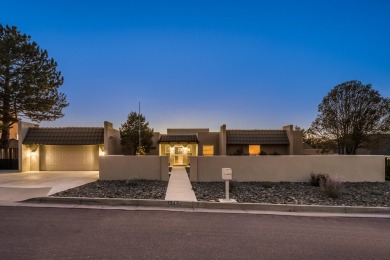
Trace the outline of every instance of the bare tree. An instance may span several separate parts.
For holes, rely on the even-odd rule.
[[[308,130],[308,134],[312,137],[325,142],[335,142],[338,150],[338,154],[356,154],[356,151],[366,139],[368,135],[384,133],[388,132],[390,128],[390,99],[382,97],[378,91],[372,89],[371,84],[364,85],[359,81],[354,80],[342,83],[332,89],[318,106],[318,115]]]

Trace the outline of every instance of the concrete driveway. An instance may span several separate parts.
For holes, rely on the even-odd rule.
[[[33,171],[31,172],[27,172],[19,173],[21,172],[0,173],[0,201],[22,201],[30,198],[46,196],[95,181],[98,179],[99,173],[98,171]]]

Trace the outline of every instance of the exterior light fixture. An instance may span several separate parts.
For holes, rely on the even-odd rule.
[[[105,150],[104,147],[105,149],[104,145],[99,145],[99,156],[104,156],[105,154]]]

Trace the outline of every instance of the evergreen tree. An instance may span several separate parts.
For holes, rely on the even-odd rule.
[[[126,122],[121,125],[120,129],[121,143],[125,154],[129,154],[131,155],[149,153],[150,149],[153,144],[152,137],[153,139],[153,129],[149,127],[149,122],[146,121],[144,115],[135,112],[131,112],[128,116]],[[139,124],[141,124],[141,145],[139,145]]]
[[[63,116],[62,109],[68,106],[65,94],[59,92],[58,89],[63,83],[63,78],[60,71],[57,70],[57,63],[51,58],[49,58],[47,51],[40,48],[36,42],[32,41],[30,36],[22,33],[14,26],[4,26],[0,24],[0,115],[1,147],[7,148],[9,144],[10,128],[21,118],[27,118],[35,122],[48,121],[52,121]]]

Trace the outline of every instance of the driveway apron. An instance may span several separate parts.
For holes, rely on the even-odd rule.
[[[98,180],[98,171],[37,171],[35,172],[24,172],[2,173],[0,175],[0,201],[14,201],[12,202],[20,201],[36,197],[42,197],[46,196],[91,182]]]

